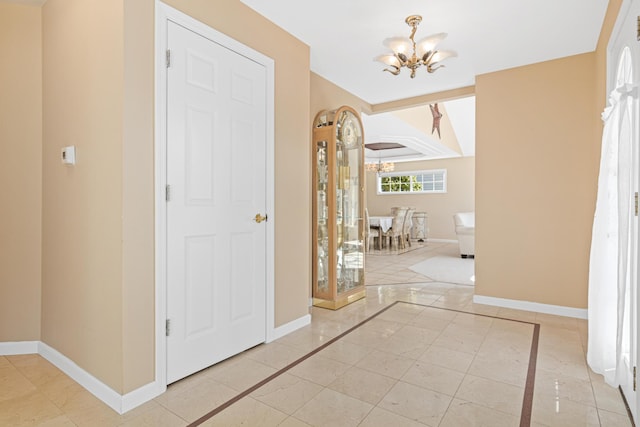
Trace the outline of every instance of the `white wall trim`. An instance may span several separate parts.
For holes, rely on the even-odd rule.
[[[271,334],[267,334],[267,343],[278,339],[294,331],[310,324],[311,322],[311,314],[306,315],[287,323],[272,330]]]
[[[155,381],[147,384],[122,396],[122,400],[120,408],[122,414],[143,404],[162,394],[166,391],[166,384],[162,383]]]
[[[22,355],[25,354],[38,354],[38,341],[21,341],[19,342],[0,342],[0,356]]]
[[[478,295],[474,295],[473,300],[474,303],[501,307],[529,311],[582,319],[587,319],[587,309],[582,309],[570,307],[553,305],[527,301],[506,299],[494,297]]]
[[[121,404],[122,396],[83,369],[70,359],[51,347],[44,343],[39,342],[38,349],[39,354],[95,396],[117,412],[121,414]]]
[[[0,356],[6,356],[32,354],[38,354],[47,360],[84,388],[119,414],[123,414],[136,407],[160,395],[166,391],[166,383],[156,380],[126,394],[121,395],[79,366],[66,356],[43,342],[37,341],[23,341],[21,342],[0,342]],[[311,315],[308,314],[276,328],[267,331],[267,342],[271,342],[311,323]]]
[[[281,335],[275,329],[275,142],[275,63],[271,58],[237,41],[184,13],[165,4],[159,0],[155,0],[156,15],[155,30],[155,203],[156,220],[155,225],[156,246],[155,250],[156,296],[155,306],[156,318],[156,374],[155,383],[166,384],[166,340],[164,328],[166,316],[166,253],[166,205],[164,201],[164,190],[166,186],[166,91],[167,73],[165,63],[165,54],[167,47],[167,24],[171,21],[191,30],[264,66],[266,71],[267,86],[266,103],[266,212],[269,219],[266,223],[266,317],[265,333],[266,343]]]
[[[163,199],[158,196],[166,186],[166,166],[162,163],[166,156],[166,117],[164,113],[166,109],[166,91],[167,71],[164,63],[166,59],[160,52],[166,52],[168,44],[167,37],[167,7],[159,1],[155,1],[155,64],[154,68],[155,86],[155,103],[154,110],[155,124],[155,145],[154,149],[155,165],[154,169],[155,223],[155,308],[156,317],[155,322],[155,381],[166,385],[166,340],[164,324],[166,317],[166,251],[160,248],[166,248],[166,209]]]

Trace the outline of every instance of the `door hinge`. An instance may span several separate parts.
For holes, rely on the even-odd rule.
[[[166,201],[170,201],[171,197],[171,189],[170,185],[167,184],[165,190],[165,197]]]
[[[633,391],[636,391],[637,382],[636,379],[636,368],[634,365],[633,370]]]
[[[169,68],[170,68],[171,64],[171,52],[168,48],[166,51],[166,67]]]
[[[170,329],[171,323],[170,319],[166,319],[165,328],[165,333],[167,337],[170,335]]]
[[[639,207],[638,204],[638,192],[635,192],[635,216],[638,216]]]

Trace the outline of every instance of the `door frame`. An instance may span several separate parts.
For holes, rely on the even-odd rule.
[[[269,219],[266,223],[266,309],[265,330],[266,342],[272,341],[275,337],[275,204],[275,139],[274,135],[275,125],[275,67],[272,59],[233,39],[188,15],[163,3],[159,0],[155,0],[155,135],[154,153],[155,173],[154,179],[155,211],[155,379],[164,392],[167,385],[167,342],[165,334],[165,324],[167,316],[167,256],[166,252],[167,240],[167,221],[165,196],[167,165],[167,143],[166,139],[167,125],[167,72],[166,61],[168,20],[174,22],[264,66],[266,71],[266,202],[266,212]]]

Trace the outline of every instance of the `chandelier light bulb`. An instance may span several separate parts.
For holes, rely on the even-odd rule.
[[[410,39],[403,37],[391,37],[393,38],[388,38],[383,41],[383,45],[389,48],[395,53],[402,53],[406,55],[410,53],[412,48],[412,43]]]
[[[440,33],[425,37],[416,43],[416,51],[418,56],[421,57],[430,52],[434,51],[436,46],[443,40],[447,37],[447,33]]]
[[[384,54],[386,55],[381,55],[376,58],[376,60],[385,64],[386,65],[398,67],[400,66],[400,62],[396,56],[392,54]]]

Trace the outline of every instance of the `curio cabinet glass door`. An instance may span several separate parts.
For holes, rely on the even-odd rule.
[[[364,267],[364,145],[362,124],[358,113],[350,107],[344,106],[332,111],[322,111],[315,116],[313,132],[313,160],[314,164],[313,187],[313,304],[320,307],[337,309],[365,296]]]

